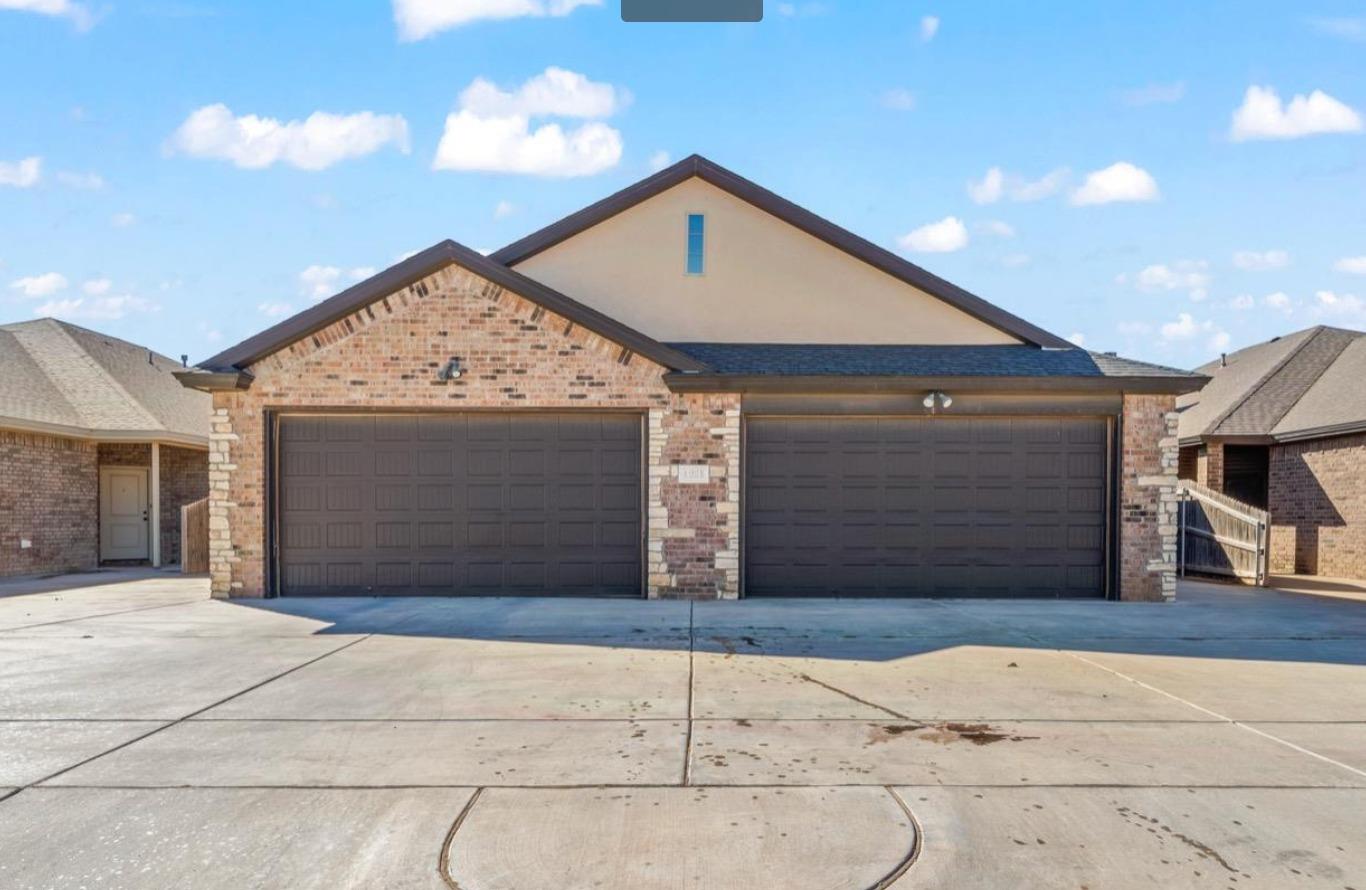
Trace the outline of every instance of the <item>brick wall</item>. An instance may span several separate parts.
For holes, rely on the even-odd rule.
[[[1169,600],[1175,597],[1177,530],[1177,480],[1178,462],[1177,417],[1174,396],[1154,395],[1126,395],[1123,402],[1120,507],[1120,598],[1126,600]]]
[[[215,596],[258,596],[264,591],[264,411],[282,407],[348,407],[456,409],[602,408],[639,410],[649,417],[647,551],[648,593],[658,597],[733,597],[738,594],[739,396],[675,395],[663,385],[661,367],[459,267],[448,267],[347,317],[250,367],[255,384],[245,392],[215,393],[209,457],[210,521],[210,572]],[[677,466],[684,464],[708,464],[711,481],[701,485],[679,483]],[[458,356],[466,373],[447,384],[435,380],[436,371],[452,356]]]
[[[98,462],[100,466],[151,467],[151,447],[149,443],[106,443],[98,444]]]
[[[1222,442],[1216,441],[1208,441],[1200,446],[1198,451],[1195,480],[1201,485],[1222,493],[1224,489],[1224,447]]]
[[[97,525],[98,476],[96,444],[72,439],[0,430],[0,576],[94,569],[97,561],[98,530]],[[21,549],[21,539],[31,540],[32,548]]]
[[[208,492],[208,455],[206,451],[162,445],[159,450],[161,507],[160,516],[161,560],[163,564],[178,564],[180,560],[180,533],[181,507],[206,496]]]
[[[1366,434],[1273,446],[1270,451],[1269,476],[1269,501],[1271,514],[1270,571],[1277,574],[1296,573],[1366,579]]]

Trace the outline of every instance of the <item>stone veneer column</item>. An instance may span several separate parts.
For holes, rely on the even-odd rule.
[[[740,530],[740,411],[738,396],[678,396],[669,410],[650,410],[648,417],[647,595],[653,598],[733,599],[739,596]],[[705,483],[680,481],[680,467],[706,466],[709,478]]]
[[[234,586],[241,587],[240,580],[234,585],[233,566],[239,561],[231,539],[230,516],[237,505],[231,499],[231,472],[237,468],[231,461],[230,445],[240,439],[234,432],[228,408],[219,405],[215,395],[215,405],[212,416],[208,458],[209,504],[208,554],[212,596],[216,598],[228,598]]]
[[[1124,600],[1170,600],[1175,598],[1178,521],[1178,476],[1179,450],[1174,396],[1148,395],[1126,395],[1123,402],[1121,487],[1120,492],[1120,598]]]

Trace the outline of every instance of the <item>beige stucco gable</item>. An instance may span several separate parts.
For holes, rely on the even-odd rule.
[[[1009,344],[1021,341],[700,179],[693,177],[516,264],[514,269],[656,339],[667,342],[747,342],[877,344]],[[706,216],[706,262],[703,276],[685,275],[686,219],[693,212]]]

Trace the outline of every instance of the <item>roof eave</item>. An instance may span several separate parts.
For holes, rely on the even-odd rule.
[[[936,390],[976,392],[1009,392],[1169,394],[1179,394],[1200,388],[1208,379],[1201,377],[1128,377],[1106,376],[1082,377],[1050,376],[1009,376],[833,375],[717,374],[713,373],[672,373],[664,375],[664,381],[671,391],[682,393],[865,393],[920,392]]]
[[[696,154],[492,253],[489,259],[510,267],[695,176],[889,275],[938,298],[982,322],[1031,345],[1050,348],[1075,348],[1071,342],[1028,322],[828,220]]]
[[[1292,443],[1322,438],[1326,438],[1349,435],[1366,432],[1366,420],[1361,420],[1299,430],[1288,431],[1283,433],[1273,433],[1269,438],[1278,443]]]
[[[57,424],[11,417],[0,417],[0,429],[86,441],[131,443],[154,442],[188,448],[204,449],[208,448],[208,436],[166,430],[144,429],[104,429]]]

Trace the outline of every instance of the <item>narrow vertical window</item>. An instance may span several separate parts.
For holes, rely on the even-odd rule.
[[[704,270],[704,247],[705,243],[704,224],[704,214],[689,214],[687,218],[687,253],[686,270],[688,275],[702,275]]]

